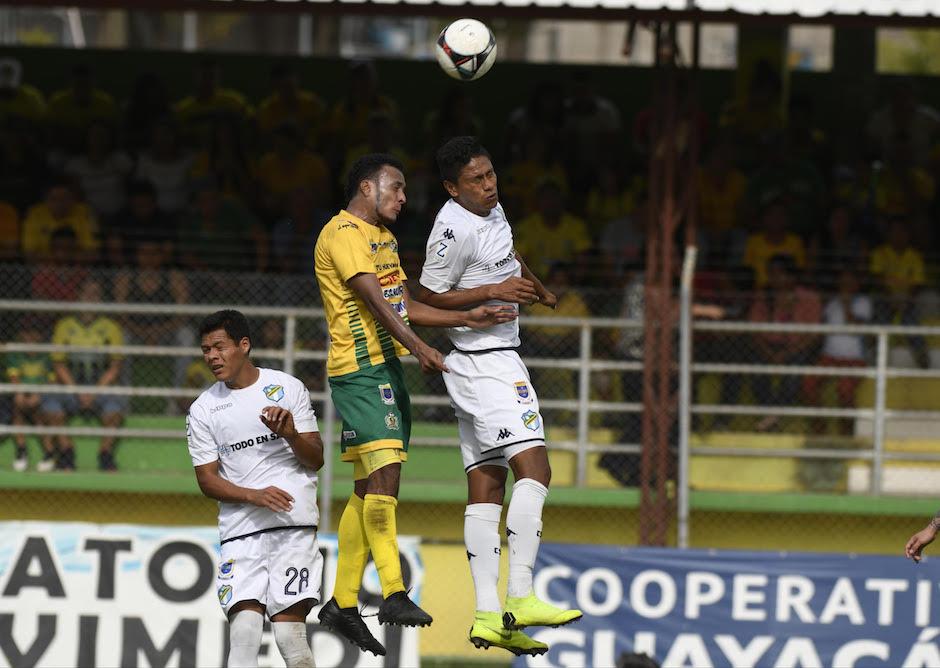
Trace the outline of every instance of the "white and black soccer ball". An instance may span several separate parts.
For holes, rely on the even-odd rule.
[[[464,81],[472,81],[480,78],[488,72],[496,60],[497,48],[495,37],[489,28],[483,23],[475,19],[463,18],[451,23],[442,30],[436,42],[436,57],[441,68],[452,78]]]

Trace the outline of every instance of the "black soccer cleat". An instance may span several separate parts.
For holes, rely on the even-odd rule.
[[[359,648],[364,652],[368,651],[377,656],[386,656],[386,649],[371,633],[356,607],[340,608],[333,597],[320,611],[318,617],[321,625],[326,628],[337,633]]]
[[[422,627],[431,625],[433,618],[410,600],[403,590],[390,595],[384,600],[378,611],[378,620],[380,624],[385,624],[414,627]]]

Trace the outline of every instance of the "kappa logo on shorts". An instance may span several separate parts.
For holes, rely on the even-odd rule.
[[[386,405],[395,405],[395,400],[392,388],[390,383],[378,385],[379,393],[383,403]]]
[[[263,392],[268,399],[278,403],[284,396],[284,388],[280,385],[273,384],[264,387]]]
[[[230,559],[226,561],[219,564],[219,579],[227,580],[233,578],[235,559]]]
[[[530,410],[522,414],[521,418],[525,427],[533,431],[537,431],[540,427],[541,423],[539,414]]]
[[[528,385],[525,381],[518,381],[513,384],[517,395],[517,403],[524,404],[528,404],[532,402],[531,394]]]
[[[232,586],[227,584],[219,587],[217,592],[219,601],[222,606],[227,605],[231,601],[233,593]]]
[[[513,436],[513,432],[507,428],[503,428],[498,431],[497,441],[501,441]]]
[[[399,421],[397,416],[394,413],[390,412],[385,416],[385,424],[388,430],[399,430]]]
[[[342,439],[343,441],[355,439],[357,436],[357,432],[354,430],[344,430],[342,433]]]

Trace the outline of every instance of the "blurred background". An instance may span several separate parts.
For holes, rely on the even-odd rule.
[[[554,472],[543,540],[564,543],[892,553],[934,513],[940,473],[940,227],[940,10],[924,2],[919,14],[874,16],[832,4],[830,13],[811,17],[753,0],[753,13],[666,3],[604,7],[473,7],[281,2],[101,2],[65,7],[52,2],[0,3],[0,338],[5,377],[0,385],[0,518],[14,520],[212,526],[216,504],[198,494],[183,436],[188,402],[213,381],[197,353],[196,323],[216,307],[237,307],[251,317],[255,363],[287,369],[307,382],[335,460],[321,475],[322,532],[331,532],[351,488],[351,471],[337,460],[338,423],[325,386],[326,333],[313,271],[312,248],[321,227],[340,207],[347,167],[364,152],[389,151],[406,163],[409,205],[394,229],[408,276],[419,277],[428,229],[444,197],[432,158],[437,147],[453,134],[477,134],[492,153],[518,250],[560,299],[557,310],[523,309],[523,351],[543,406]],[[407,364],[417,421],[399,507],[400,533],[421,536],[427,606],[472,601],[462,546],[464,487],[453,416],[442,382]],[[500,59],[487,77],[469,84],[448,80],[433,59],[438,31],[459,13],[484,19],[497,36]],[[421,632],[420,654],[427,664],[481,660],[464,639],[463,617]],[[427,329],[421,335],[446,351],[445,337]]]

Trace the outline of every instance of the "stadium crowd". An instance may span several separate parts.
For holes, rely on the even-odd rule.
[[[485,133],[466,87],[454,87],[423,120],[421,132],[405,138],[395,98],[385,92],[370,62],[350,63],[345,95],[331,101],[301,87],[297,71],[285,62],[271,69],[269,96],[251,101],[228,83],[218,61],[203,60],[195,68],[192,94],[172,101],[159,74],[141,72],[127,101],[97,87],[92,69],[77,63],[63,89],[42,92],[29,84],[28,68],[15,59],[0,59],[0,263],[25,281],[8,281],[10,297],[73,302],[94,293],[107,300],[152,303],[199,302],[235,274],[276,276],[263,303],[316,304],[311,251],[321,227],[342,204],[342,184],[353,159],[366,152],[389,152],[407,165],[409,204],[397,234],[406,271],[416,277],[431,219],[444,198],[433,164],[434,150],[450,135]],[[766,62],[755,69],[746,98],[728,102],[716,117],[688,111],[679,122],[681,139],[694,127],[701,138],[702,160],[696,175],[700,260],[696,299],[716,305],[722,317],[763,322],[931,324],[940,321],[940,299],[931,288],[940,211],[940,113],[919,101],[915,85],[899,78],[868,115],[865,133],[847,152],[834,146],[807,96],[791,95],[785,104],[780,76]],[[629,120],[581,70],[568,80],[535,83],[497,132],[503,143],[490,146],[500,177],[501,201],[513,223],[517,250],[559,295],[558,316],[641,316],[648,160],[654,111],[651,105]],[[92,317],[23,320],[5,337],[22,341],[192,344],[193,329],[169,314],[124,320]],[[767,334],[747,339],[753,362],[858,366],[870,355],[861,337]],[[16,354],[6,362],[10,381],[118,383],[121,356],[104,357],[76,372],[77,356],[47,359]],[[785,382],[750,381],[750,392],[759,404],[815,403],[820,379],[792,377]],[[77,407],[19,395],[13,418],[22,421],[38,409],[57,421]],[[701,335],[696,340],[698,358],[730,362],[736,339]],[[103,395],[77,398],[78,408],[96,410],[104,421],[114,425],[126,407]],[[907,340],[912,366],[940,366],[924,338]],[[641,358],[640,339],[625,333],[610,339],[615,357]],[[563,332],[544,327],[530,338],[559,352],[569,346]],[[843,377],[836,386],[839,405],[853,406],[857,379]],[[722,402],[734,401],[745,379],[722,383]],[[114,467],[105,441],[99,464]],[[188,370],[179,367],[173,379],[183,383]],[[768,417],[758,427],[769,430],[777,421]]]

